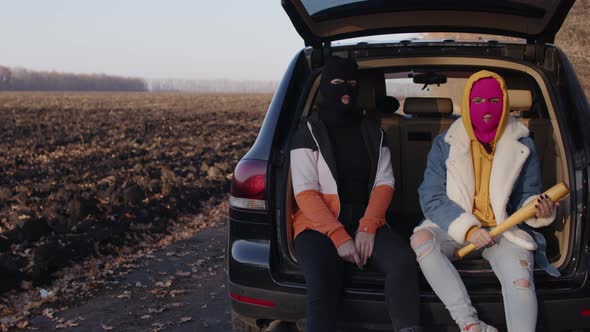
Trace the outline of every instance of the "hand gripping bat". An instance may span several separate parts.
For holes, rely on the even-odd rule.
[[[532,217],[536,214],[535,201],[533,200],[522,207],[511,215],[503,222],[489,231],[489,234],[493,237],[495,237],[507,230]],[[557,202],[569,194],[569,189],[562,181],[546,191],[541,195],[548,195],[553,202]],[[455,251],[455,256],[460,260],[477,247],[471,243]]]

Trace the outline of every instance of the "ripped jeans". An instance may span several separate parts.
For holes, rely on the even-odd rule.
[[[507,326],[509,331],[522,332],[535,331],[537,316],[537,300],[533,280],[534,252],[524,249],[499,235],[496,239],[496,244],[481,251],[481,256],[488,260],[501,285]],[[417,245],[413,244],[413,248],[416,253],[417,259],[423,273],[433,290],[445,305],[458,326],[462,329],[468,325],[478,322],[477,313],[471,302],[463,282],[451,260],[454,260],[454,251],[463,246],[451,238],[447,232],[437,227],[421,228],[431,233],[433,238]]]

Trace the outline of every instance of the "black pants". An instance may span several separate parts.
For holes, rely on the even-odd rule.
[[[321,331],[325,332],[336,331],[337,314],[343,287],[343,281],[352,264],[345,261],[340,258],[332,241],[327,236],[313,230],[306,230],[297,236],[295,240],[295,252],[303,267],[307,290],[306,331],[311,332]],[[378,229],[376,234],[373,254],[366,265],[368,269],[382,272],[386,274],[384,293],[388,312],[395,330],[406,327],[419,326],[419,297],[417,272],[415,256],[409,245],[409,241],[392,231],[390,227],[386,225]],[[353,229],[354,224],[350,220],[343,221],[347,229]]]

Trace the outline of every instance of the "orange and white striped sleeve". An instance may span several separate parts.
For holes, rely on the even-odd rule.
[[[326,201],[327,199],[331,206],[337,206],[337,196],[330,193],[321,193],[318,168],[318,162],[321,158],[318,148],[308,128],[301,126],[295,138],[290,154],[291,173],[295,198],[299,208],[308,220],[310,221],[309,228],[326,235],[330,238],[336,247],[338,247],[345,242],[352,239],[338,220],[334,212],[328,205]]]
[[[377,229],[386,223],[385,214],[392,200],[394,192],[394,184],[395,182],[391,162],[391,154],[385,139],[384,139],[380,148],[380,155],[378,168],[373,189],[370,195],[369,202],[364,215],[360,220],[358,230],[375,234]]]

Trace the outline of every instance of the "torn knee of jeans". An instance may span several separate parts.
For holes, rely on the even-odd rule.
[[[417,256],[418,261],[419,260],[429,254],[433,249],[434,245],[433,240],[429,240],[414,248],[413,248]]]
[[[411,247],[415,249],[424,244],[434,239],[434,235],[431,231],[423,229],[418,231],[412,235],[410,239],[410,243]]]
[[[521,258],[519,261],[520,266],[529,270],[532,270],[531,264],[528,260],[524,259]]]
[[[528,289],[532,287],[532,284],[530,280],[524,279],[518,279],[513,282],[513,283],[516,288],[523,289]]]

